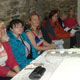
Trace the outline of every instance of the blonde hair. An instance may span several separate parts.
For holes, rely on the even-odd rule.
[[[29,17],[29,21],[31,21],[32,16],[36,15],[36,17],[37,15],[39,19],[40,17],[41,16],[37,13],[39,12],[33,11],[34,12],[30,13]]]
[[[36,17],[37,15],[40,20],[40,14],[39,16],[38,12],[34,11],[31,13],[30,13],[28,21],[28,29],[29,27],[32,31],[33,29],[30,23],[30,22],[32,18],[32,16],[36,15]],[[37,30],[40,29],[40,25],[37,29]]]
[[[9,38],[6,31],[6,27],[3,21],[0,21],[0,24],[3,24],[1,25],[5,27],[5,33],[3,37],[2,35],[1,41],[4,42],[9,41]]]

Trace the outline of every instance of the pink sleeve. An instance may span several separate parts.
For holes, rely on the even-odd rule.
[[[0,76],[2,77],[6,77],[7,74],[9,70],[10,69],[0,66]]]
[[[11,48],[9,43],[7,41],[5,45],[6,46],[4,46],[8,55],[8,60],[6,61],[6,65],[10,67],[12,69],[17,65],[18,65],[17,61],[15,59]]]

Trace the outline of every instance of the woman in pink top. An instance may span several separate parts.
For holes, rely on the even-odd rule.
[[[74,28],[74,30],[77,26],[75,25],[79,25],[76,17],[75,14],[74,10],[72,8],[70,9],[69,10],[69,14],[66,20],[65,21],[65,26],[70,28]]]
[[[67,18],[64,23],[65,23],[65,26],[71,28],[75,29],[79,29],[79,25],[77,19],[75,15],[75,13],[74,9],[70,8],[69,10],[69,14]],[[77,44],[76,36],[72,37],[70,39],[70,48],[72,48],[76,45],[74,44]]]
[[[0,80],[10,80],[9,77],[14,77],[20,70],[18,65],[14,57],[10,46],[8,42],[9,39],[6,33],[6,29],[4,24],[1,20],[0,23]]]

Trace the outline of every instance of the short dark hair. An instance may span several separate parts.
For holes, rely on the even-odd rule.
[[[49,14],[49,18],[53,18],[51,17],[53,16],[60,11],[58,9],[54,9],[52,10],[51,10]]]
[[[23,24],[21,25],[24,26],[24,22],[22,20],[18,19],[14,19],[11,21],[10,22],[8,26],[8,30],[10,30],[11,27],[12,29],[14,24],[15,25],[19,23]]]

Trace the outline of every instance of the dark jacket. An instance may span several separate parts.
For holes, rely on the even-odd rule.
[[[69,33],[65,31],[64,30],[61,26],[57,20],[55,23],[51,20],[53,19],[50,19],[42,23],[45,31],[47,32],[50,39],[52,40],[56,40],[64,38],[66,38],[70,37],[70,33]],[[47,36],[42,36],[45,37]],[[44,34],[43,33],[43,35],[44,35]]]

